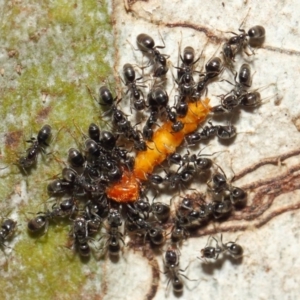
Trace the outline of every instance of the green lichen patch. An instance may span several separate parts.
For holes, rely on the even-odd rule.
[[[109,12],[104,2],[94,1],[57,1],[40,3],[36,1],[8,2],[0,7],[2,12],[0,24],[1,31],[0,86],[0,102],[1,164],[9,168],[1,172],[1,207],[7,211],[12,211],[11,215],[19,222],[18,232],[13,239],[14,247],[8,258],[7,270],[1,270],[0,283],[2,297],[8,299],[75,299],[89,278],[83,270],[87,268],[93,273],[98,274],[96,261],[92,258],[87,262],[82,262],[76,253],[66,247],[70,242],[68,221],[50,225],[47,233],[37,238],[28,235],[25,222],[35,213],[51,207],[54,202],[47,202],[49,197],[46,190],[47,184],[60,173],[66,159],[69,147],[82,147],[82,132],[86,132],[91,121],[101,124],[100,107],[89,94],[88,87],[94,92],[105,79],[111,75],[111,62],[108,58],[113,56],[112,39],[112,29]],[[27,174],[21,171],[15,164],[18,159],[31,144],[24,142],[35,136],[44,124],[52,125],[53,134],[50,146],[45,148],[46,154],[39,154],[36,164]],[[99,285],[100,277],[95,275],[95,285]]]

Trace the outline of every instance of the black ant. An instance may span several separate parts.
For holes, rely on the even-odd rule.
[[[224,252],[223,246],[223,242],[221,246],[219,246],[218,241],[213,237],[209,237],[207,244],[208,244],[210,238],[214,239],[216,242],[216,247],[209,246],[205,246],[205,248],[201,249],[201,258],[207,261],[207,259],[218,259],[219,255]],[[222,235],[221,236],[222,238]]]
[[[115,149],[118,138],[118,136],[114,135],[112,132],[108,131],[103,131],[101,136],[100,143],[103,148],[108,151]]]
[[[164,178],[160,175],[156,174],[148,174],[147,179],[149,182],[155,185],[158,185],[163,183],[164,182]]]
[[[150,207],[152,207],[149,202],[148,198],[145,194],[144,191],[141,191],[141,193],[138,199],[131,205],[128,204],[128,211],[129,217],[133,217],[134,218],[138,216],[142,216],[144,219],[148,219],[152,208]]]
[[[107,87],[105,86],[104,86],[100,88],[100,96],[102,100],[102,101],[105,105],[109,105],[112,107],[108,110],[113,112],[112,113],[112,120],[117,129],[118,132],[122,134],[127,138],[133,141],[134,142],[134,146],[137,151],[145,151],[147,150],[147,146],[145,142],[141,138],[141,134],[132,126],[130,122],[122,111],[118,109],[114,103],[117,100],[113,98],[111,93]],[[120,101],[122,100],[118,100],[118,102]]]
[[[187,115],[188,109],[188,103],[184,101],[183,101],[182,97],[178,97],[176,101],[175,107],[177,115],[177,116],[181,117],[185,117]]]
[[[182,130],[184,126],[182,122],[177,120],[177,113],[168,105],[169,101],[169,97],[166,91],[160,87],[153,87],[148,94],[147,98],[149,107],[151,111],[155,111],[150,116],[144,128],[145,133],[150,129],[152,129],[150,125],[154,125],[155,123],[151,121],[156,121],[157,113],[161,110],[165,111],[166,114],[169,121],[173,123],[171,127],[173,131],[174,132],[178,132]],[[152,120],[149,119],[152,118]]]
[[[83,175],[79,175],[76,171],[71,168],[63,168],[62,173],[63,181],[69,183],[73,190],[73,192],[78,193],[79,190],[83,190],[83,194],[90,193],[95,193],[99,192],[99,186],[95,183],[86,179]],[[108,173],[106,174],[110,182],[114,180],[116,180],[115,181],[120,179],[122,175],[122,172],[121,175],[118,168],[118,170],[117,176],[114,172],[113,174],[114,169],[113,169]]]
[[[60,179],[56,179],[49,183],[47,187],[47,190],[50,195],[61,194],[69,193],[72,191],[73,185],[69,182],[65,180]]]
[[[104,106],[112,107],[114,103],[117,99],[117,97],[113,97],[111,92],[107,86],[101,86],[99,90],[99,99],[101,100],[97,102],[101,105]]]
[[[251,70],[249,64],[244,63],[240,68],[239,73],[237,73],[236,71],[234,81],[235,79],[235,84],[234,84],[227,80],[221,80],[227,82],[235,86],[233,90],[231,92],[224,96],[223,94],[221,97],[221,107],[224,113],[232,110],[241,104],[243,106],[247,106],[243,104],[246,101],[248,92],[247,89],[252,86],[251,85]],[[216,111],[219,112],[218,110],[218,106],[213,108],[213,112],[216,113]],[[238,75],[238,82],[236,79]]]
[[[99,126],[93,123],[91,123],[88,130],[88,134],[90,138],[85,141],[86,151],[93,157],[93,156],[97,158],[97,161],[101,161],[101,159],[107,160],[111,159],[122,160],[125,162],[128,162],[128,158],[127,155],[128,151],[117,146],[116,144],[119,137],[118,135],[114,135],[112,132],[106,131],[101,132]],[[80,161],[82,167],[84,162],[81,154],[77,150],[76,157],[81,156]],[[71,149],[68,153],[70,154]],[[75,153],[72,155],[75,156]],[[69,161],[73,162],[70,159]]]
[[[194,89],[195,83],[193,76],[193,71],[194,73],[193,66],[200,60],[201,56],[196,60],[195,59],[195,49],[189,46],[185,47],[183,52],[183,56],[180,55],[180,60],[181,58],[182,63],[181,67],[176,67],[177,70],[178,68],[178,76],[176,82],[178,84],[181,101],[184,101],[187,97],[192,95]]]
[[[72,167],[83,167],[83,166],[85,162],[86,161],[84,156],[82,155],[80,151],[74,148],[70,148],[68,152],[68,160]]]
[[[28,221],[27,227],[30,232],[35,233],[42,231],[43,231],[43,234],[47,232],[49,224],[49,220],[54,218],[57,217],[61,216],[61,209],[54,204],[52,208],[54,209],[52,211],[48,210],[44,212],[38,212],[36,217]]]
[[[50,220],[57,217],[63,217],[67,216],[71,217],[78,209],[77,203],[73,197],[63,200],[58,206],[55,202],[52,207],[52,211],[48,210],[44,212],[38,212],[36,217],[28,221],[27,227],[29,231],[34,233],[42,231],[45,233],[47,232]]]
[[[148,233],[150,240],[154,245],[158,246],[162,245],[165,241],[165,234],[162,228],[158,226],[152,226],[148,231]]]
[[[215,195],[217,195],[228,189],[228,185],[226,176],[224,172],[216,172],[208,183],[209,191],[213,193]]]
[[[239,28],[239,31],[243,33],[239,34],[237,34],[233,32],[229,32],[235,35],[229,39],[228,42],[229,45],[233,45],[237,47],[236,51],[237,51],[243,47],[245,43],[247,44],[250,42],[247,40],[248,36],[250,40],[257,39],[261,39],[265,37],[265,29],[264,27],[260,25],[257,25],[250,28],[246,34],[246,31],[243,29]]]
[[[0,234],[0,247],[5,247],[9,248],[9,247],[5,245],[5,241],[9,239],[14,233],[17,225],[17,222],[11,219],[5,219],[1,225]]]
[[[128,138],[131,138],[133,140],[134,144],[134,149],[138,151],[146,151],[148,148],[146,143],[143,139],[142,137],[142,133],[139,131],[133,128],[130,128],[129,131]]]
[[[251,74],[251,69],[249,64],[245,63],[243,64],[242,64],[238,73],[236,71],[234,81],[235,79],[235,84],[233,84],[230,82],[226,80],[223,80],[233,85],[235,85],[234,89],[230,92],[238,98],[239,98],[246,93],[248,88],[251,87],[251,79],[252,81]],[[238,75],[238,82],[236,79]]]
[[[243,206],[245,203],[247,197],[247,193],[242,189],[238,187],[232,186],[230,186],[229,193],[229,195],[226,195],[224,200],[226,200],[226,198],[229,198],[232,204],[237,207],[238,206]]]
[[[200,76],[198,83],[196,84],[192,94],[193,99],[200,99],[201,96],[206,89],[207,91],[207,84],[221,73],[223,69],[223,65],[222,60],[218,57],[212,57],[205,65],[205,73],[201,73]]]
[[[211,211],[215,219],[218,219],[223,218],[229,215],[233,208],[233,205],[230,199],[228,198],[226,198],[221,201],[213,201],[212,203],[208,203],[209,210]]]
[[[189,155],[189,150],[188,153],[183,155],[183,156],[176,152],[172,154],[168,157],[168,160],[169,164],[173,164],[180,165],[181,167],[189,164],[192,163],[197,171],[206,171],[210,169],[212,167],[213,163],[211,159],[202,157],[206,155],[202,155],[200,154],[201,150],[197,155],[195,154]]]
[[[158,116],[159,112],[157,108],[156,107],[152,107],[151,110],[150,115],[146,122],[145,127],[144,125],[142,134],[145,140],[151,141],[153,137],[154,131],[153,132],[153,127],[156,123],[158,119]]]
[[[121,110],[117,109],[116,103],[120,102],[121,100],[116,97],[114,98],[110,90],[107,86],[101,86],[99,92],[100,101],[98,102],[100,105],[109,107],[108,111],[106,112],[108,113],[112,112],[112,120],[115,125],[116,125],[117,129],[120,129],[118,123],[120,122],[122,123],[126,117],[124,113]]]
[[[51,134],[51,126],[49,125],[44,125],[38,133],[37,138],[33,138],[33,137],[25,142],[33,144],[26,150],[26,154],[25,156],[20,158],[18,162],[19,166],[26,172],[26,169],[28,169],[34,165],[37,159],[38,154],[41,152],[45,152],[44,147],[48,146],[47,141],[50,138]]]
[[[235,243],[236,242],[228,242],[224,244],[222,240],[222,233],[220,238],[221,244],[220,246],[216,238],[212,237],[211,238],[215,240],[216,242],[216,247],[210,246],[206,246],[205,248],[201,249],[201,258],[207,261],[207,259],[213,259],[217,260],[220,254],[227,252],[228,253],[234,258],[237,259],[243,256],[243,249],[240,245]],[[210,237],[208,241],[209,242]]]
[[[92,164],[87,162],[87,158],[78,150],[74,148],[70,148],[68,152],[68,161],[73,168],[83,168],[84,166],[84,172],[91,178],[96,179],[100,177],[100,173],[98,168],[96,168],[95,162],[94,160]],[[98,151],[91,151],[89,148],[92,146],[96,146],[92,143],[90,144],[88,143],[85,145],[88,150],[86,151],[90,153],[88,154],[92,156]],[[95,150],[98,147],[94,147]]]
[[[257,91],[252,91],[254,92],[250,92],[246,93],[240,97],[240,104],[244,107],[255,107],[261,104],[262,102],[260,93]]]
[[[192,146],[193,146],[199,143],[203,140],[200,133],[198,132],[193,132],[195,133],[188,134],[185,136],[185,140],[187,144],[187,145]]]
[[[171,232],[171,241],[173,244],[177,244],[180,243],[189,236],[189,231],[188,233],[187,228],[191,225],[190,221],[185,214],[182,213],[182,209],[179,208],[176,212],[175,218],[173,224],[174,222]]]
[[[167,171],[165,170],[166,175],[167,176],[163,177],[157,174],[152,174],[148,175],[148,180],[152,183],[156,185],[163,184],[161,183],[165,183],[171,188],[177,188],[177,187],[182,185],[191,180],[196,171],[194,167],[192,166],[185,166],[179,173],[179,169],[177,172],[171,171]]]
[[[243,21],[239,28],[240,34],[235,33],[230,31],[234,36],[229,39],[223,46],[223,54],[225,61],[231,65],[235,60],[234,59],[236,54],[242,49],[246,46],[251,50],[252,54],[254,54],[254,51],[250,48],[249,44],[254,43],[258,41],[262,41],[265,36],[265,30],[263,26],[259,25],[254,26],[249,29],[247,34],[245,30],[240,27],[242,26],[244,21]],[[246,55],[250,55],[250,54],[245,51]]]
[[[236,128],[232,125],[214,125],[210,122],[208,122],[209,126],[204,126],[201,132],[196,132],[189,134],[185,136],[185,140],[188,145],[193,146],[200,142],[204,140],[206,140],[212,137],[217,136],[219,139],[224,140],[230,139],[236,136]]]
[[[128,231],[132,232],[136,232],[139,235],[143,235],[145,240],[147,236],[148,236],[151,242],[155,245],[160,245],[164,242],[165,238],[164,232],[162,228],[161,227],[156,225],[152,225],[152,222],[147,221],[147,220],[144,215],[140,214],[140,212],[134,208],[129,205],[127,205],[128,210],[127,215],[126,227]]]
[[[262,103],[261,96],[259,92],[258,91],[255,91],[251,92],[247,92],[242,95],[238,98],[234,95],[229,95],[225,97],[223,97],[221,101],[221,105],[219,105],[212,107],[211,112],[215,114],[222,114],[226,112],[229,112],[234,108],[238,106],[246,108],[249,108],[256,107]]]
[[[204,74],[205,81],[211,80],[212,79],[218,76],[222,72],[223,68],[223,63],[221,59],[219,57],[215,56],[216,57],[212,57],[206,64],[205,66],[205,70],[206,72]]]
[[[101,220],[102,223],[109,215],[109,210],[108,199],[103,195],[100,199],[92,201],[90,199],[85,205],[85,211],[87,218],[87,219],[91,220],[96,219]]]
[[[60,216],[64,217],[65,216],[69,216],[71,217],[74,213],[78,211],[78,205],[74,197],[72,197],[67,199],[66,199],[60,202],[59,207],[60,212],[59,215]]]
[[[145,192],[141,192],[141,194],[139,198],[138,198],[136,202],[134,202],[134,207],[146,218],[148,218],[151,211],[151,209],[152,209],[147,196],[143,193]]]
[[[257,25],[252,27],[248,30],[249,42],[250,45],[254,45],[256,46],[262,43],[265,37],[265,29],[264,27],[260,25]]]
[[[169,219],[170,215],[170,205],[160,202],[153,202],[151,205],[151,212],[155,219],[157,219],[160,223],[164,223]]]
[[[83,175],[87,174],[93,181],[97,181],[103,183],[115,182],[120,180],[122,176],[123,172],[121,167],[117,165],[118,159],[114,156],[116,148],[113,149],[110,153],[107,151],[92,139],[87,139],[85,142],[86,151],[88,155],[89,161],[85,166],[84,171],[82,175],[76,177],[77,181],[74,182],[76,187],[80,187],[84,188],[88,192],[97,192],[97,190],[93,190],[96,185],[90,186],[90,180]]]
[[[236,134],[236,130],[234,126],[232,125],[213,125],[209,120],[209,126],[205,126],[200,133],[202,139],[207,139],[211,137],[218,136],[218,138],[223,139],[229,139],[235,136]]]
[[[138,111],[144,110],[146,107],[146,103],[142,92],[140,88],[138,87],[145,87],[147,86],[138,85],[135,83],[143,77],[135,78],[135,71],[132,65],[128,63],[123,66],[123,73],[125,80],[125,84],[128,88],[126,95],[129,91],[130,92],[133,99],[133,104],[134,108]]]
[[[100,145],[94,140],[90,138],[89,138],[85,140],[84,145],[85,145],[84,152],[88,155],[86,155],[89,160],[90,161],[95,162],[103,153],[103,152]]]
[[[178,216],[176,217],[185,221],[184,227],[189,227],[189,228],[195,225],[199,225],[200,211],[194,208],[193,206],[194,201],[190,198],[188,197],[184,197],[181,201],[178,207],[176,215]]]
[[[165,75],[168,71],[167,61],[168,55],[161,54],[157,49],[161,49],[165,48],[165,44],[164,46],[155,46],[155,43],[153,39],[149,35],[142,33],[137,36],[137,42],[138,46],[142,52],[144,52],[152,56],[152,58],[154,61],[154,77],[160,77]]]
[[[178,213],[185,217],[187,221],[187,223],[185,226],[189,228],[193,226],[200,226],[203,222],[207,221],[212,215],[216,219],[226,216],[232,209],[232,204],[229,199],[225,199],[222,201],[214,201],[209,203],[205,203],[205,199],[202,194],[198,195],[196,193],[196,198],[192,199],[185,197],[180,204],[178,208]],[[197,207],[193,204],[196,203]]]
[[[107,221],[109,226],[108,233],[107,231],[108,238],[105,245],[108,250],[110,256],[118,256],[121,248],[120,247],[120,242],[121,240],[124,245],[123,235],[120,231],[119,233],[119,228],[122,224],[122,220],[119,211],[114,209],[110,209],[107,219]],[[103,239],[101,237],[99,240]]]
[[[93,123],[92,122],[89,126],[88,130],[88,134],[90,138],[96,142],[100,142],[100,139],[101,131],[98,125],[97,125]]]
[[[232,125],[228,125],[224,126],[218,125],[217,128],[217,135],[219,139],[225,140],[230,139],[236,136],[236,128]]]
[[[219,208],[221,213],[222,213],[221,209],[225,210],[223,212],[228,208],[228,212],[231,208],[231,204],[230,206],[229,201],[234,205],[236,206],[243,205],[245,201],[247,196],[246,192],[242,189],[238,187],[232,186],[229,182],[228,184],[226,176],[222,169],[221,168],[221,172],[216,172],[208,182],[207,184],[208,186],[208,190],[213,194],[213,198],[220,198],[221,195],[222,200],[220,203],[224,202],[224,206],[220,206]]]
[[[87,257],[89,256],[91,251],[88,242],[89,238],[90,240],[88,228],[89,221],[88,221],[82,216],[77,216],[73,222],[72,230],[71,231],[70,236],[72,236],[74,240],[74,242],[73,247],[75,244],[75,248],[79,251],[80,256]]]
[[[169,284],[171,281],[173,288],[173,292],[176,294],[180,294],[183,292],[183,288],[184,284],[181,278],[180,279],[181,276],[186,278],[186,279],[190,280],[188,277],[181,273],[185,271],[185,270],[180,269],[179,266],[179,259],[180,255],[179,250],[170,248],[166,251],[164,259],[164,265],[166,270],[165,274],[167,274],[169,278],[167,285],[167,288]],[[192,280],[190,281],[194,281],[196,280]]]
[[[89,142],[91,146],[90,145],[92,151],[93,150],[94,147],[94,151],[91,152],[92,156],[95,151],[95,155],[99,155],[98,152],[103,152],[106,154],[117,149],[116,144],[119,137],[120,136],[116,135],[109,131],[101,131],[98,125],[92,123],[89,125],[88,134],[91,140],[95,143]]]

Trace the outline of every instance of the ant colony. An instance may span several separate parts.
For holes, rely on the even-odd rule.
[[[164,272],[167,278],[166,290],[171,286],[175,294],[183,293],[186,276],[180,266],[180,254],[184,247],[183,242],[199,228],[203,228],[209,224],[226,220],[235,209],[247,206],[247,191],[231,184],[222,168],[214,162],[214,153],[203,154],[199,147],[202,142],[207,144],[210,139],[231,140],[240,130],[227,122],[217,126],[211,119],[221,115],[225,117],[241,109],[257,107],[262,103],[260,93],[251,87],[253,73],[249,64],[245,63],[236,68],[235,58],[237,54],[255,54],[250,45],[253,40],[262,44],[266,32],[262,26],[254,26],[247,32],[241,29],[239,34],[234,33],[224,43],[219,56],[213,56],[204,63],[204,69],[198,70],[201,58],[191,46],[186,45],[179,55],[177,66],[173,66],[167,54],[160,53],[166,47],[156,45],[156,41],[146,33],[139,34],[134,42],[146,60],[146,64],[138,68],[134,62],[124,64],[121,78],[124,85],[123,97],[115,96],[108,84],[101,86],[96,100],[99,104],[99,116],[112,122],[113,131],[106,131],[95,123],[87,124],[86,133],[82,137],[82,146],[79,150],[70,145],[67,161],[59,177],[47,184],[48,195],[55,200],[51,208],[38,213],[27,222],[28,232],[44,235],[50,229],[51,222],[63,217],[71,226],[69,237],[72,242],[72,249],[82,257],[88,257],[93,253],[106,257],[120,256],[125,245],[140,245],[154,249],[158,247],[163,254]],[[206,246],[199,250],[200,256],[198,264],[226,255],[239,260],[243,254],[243,247],[234,241],[229,241],[221,235],[217,237],[211,236]],[[30,146],[17,163],[24,176],[36,164],[39,153],[45,153],[51,141],[51,125],[44,125],[35,137],[28,140]],[[225,81],[233,86],[225,95],[219,96],[219,105],[210,106],[210,99],[206,98],[210,83]],[[13,234],[16,228],[16,222],[10,219],[2,220],[0,235],[0,245],[6,247],[6,242]],[[190,183],[199,178],[209,178],[203,182],[205,192],[189,189]],[[132,114],[145,117],[133,123],[121,108],[128,105]],[[167,81],[174,83],[173,98],[170,102],[170,93],[164,89]],[[175,194],[167,202],[160,199],[162,191]],[[232,76],[232,82],[220,78],[225,72]]]

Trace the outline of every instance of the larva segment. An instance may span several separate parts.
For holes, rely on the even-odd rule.
[[[137,199],[139,195],[140,187],[140,181],[135,177],[133,173],[129,172],[128,170],[124,170],[123,173],[122,177],[120,181],[110,186],[106,189],[106,193],[107,197],[118,202],[122,203],[135,202]]]
[[[172,128],[171,130],[172,123],[169,121],[163,124],[154,134],[153,141],[147,143],[148,148],[147,151],[141,152],[138,153],[135,160],[135,165],[133,173],[135,177],[141,180],[147,180],[147,174],[151,174],[156,166],[162,163],[167,157],[169,155],[175,152],[176,148],[182,143],[185,136],[186,135],[196,130],[200,124],[205,120],[210,111],[209,100],[207,97],[205,100],[197,102],[189,103],[189,107],[187,115],[182,118],[177,119],[184,124],[184,128],[179,132],[172,132]]]

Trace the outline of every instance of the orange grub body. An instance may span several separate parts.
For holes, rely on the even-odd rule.
[[[108,187],[106,191],[108,197],[118,202],[122,203],[135,202],[139,195],[140,182],[147,180],[147,175],[152,173],[154,168],[162,163],[167,157],[169,155],[175,152],[177,147],[183,142],[185,135],[189,134],[195,131],[198,127],[206,118],[210,111],[209,99],[207,97],[205,100],[189,103],[189,107],[187,115],[182,118],[177,118],[184,124],[184,128],[179,132],[172,132],[171,125],[173,124],[169,121],[165,122],[153,135],[153,141],[147,141],[148,150],[140,152],[136,156],[134,169],[132,173],[126,170],[124,170],[121,181]]]
[[[137,199],[139,195],[140,185],[140,181],[135,177],[133,173],[128,171],[129,170],[123,170],[123,174],[121,179],[119,182],[115,183],[107,188],[106,191],[106,195],[117,202],[122,203],[135,202]]]

